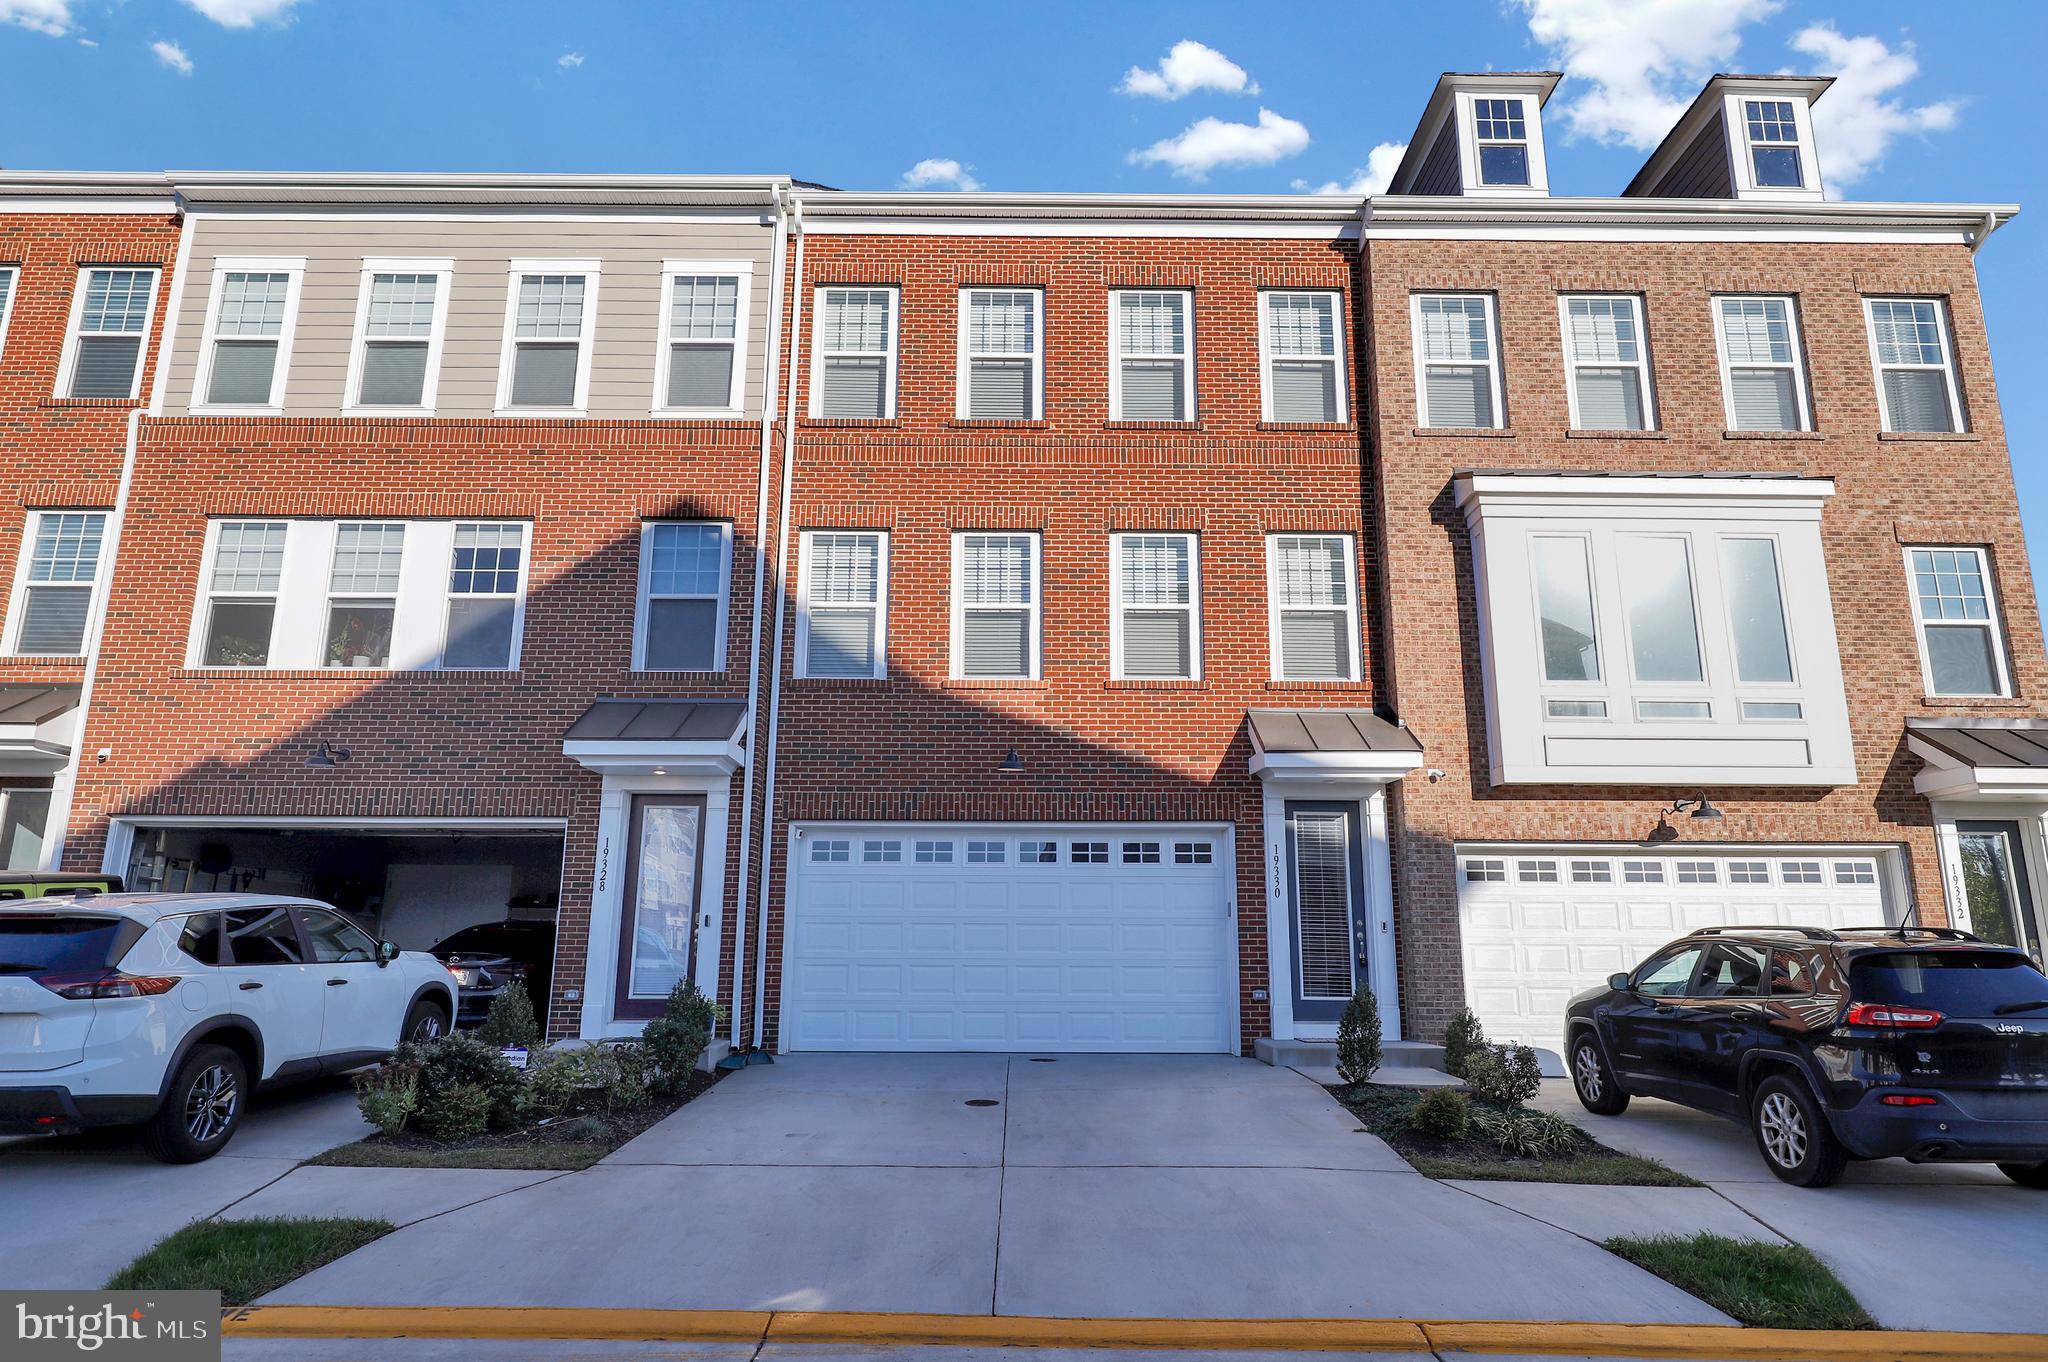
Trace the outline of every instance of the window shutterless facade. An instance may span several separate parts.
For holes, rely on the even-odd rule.
[[[1429,427],[1496,428],[1503,426],[1503,402],[1494,303],[1491,294],[1413,294],[1411,319],[1415,340],[1418,424]]]
[[[1345,534],[1274,534],[1267,537],[1271,678],[1275,681],[1356,681],[1360,674],[1358,592],[1353,538]]]
[[[1712,299],[1727,423],[1730,430],[1757,431],[1802,431],[1810,428],[1808,396],[1794,299],[1781,296],[1722,296]]]
[[[39,511],[32,514],[14,598],[9,613],[9,653],[26,656],[76,656],[83,653],[100,577],[107,515],[97,511]]]
[[[1185,290],[1129,290],[1110,293],[1110,409],[1112,421],[1189,422],[1197,410],[1194,381],[1193,294]]]
[[[1567,373],[1568,403],[1572,428],[1584,430],[1649,430],[1657,425],[1641,299],[1633,295],[1564,295],[1559,303]]]
[[[1531,164],[1528,133],[1523,101],[1518,98],[1477,97],[1472,100],[1473,133],[1480,184],[1490,186],[1525,187],[1531,185]]]
[[[586,413],[591,376],[590,365],[601,265],[597,260],[514,260],[509,271],[507,311],[496,410],[499,415],[578,417]]]
[[[383,668],[389,664],[403,560],[406,525],[401,523],[341,523],[336,528],[329,587],[324,667]]]
[[[752,269],[751,261],[699,261],[671,260],[664,263],[663,323],[656,360],[654,414],[673,416],[729,416],[739,413],[743,407]]]
[[[508,670],[516,667],[525,582],[525,525],[511,522],[457,522],[454,527],[449,573],[446,626],[440,664],[443,669]]]
[[[353,414],[431,415],[435,407],[453,268],[450,259],[370,259],[364,260],[360,278],[344,410]]]
[[[1044,295],[1042,289],[974,287],[960,290],[956,417],[960,419],[1024,421],[1043,418],[1044,330]]]
[[[2010,681],[1989,560],[1984,548],[1964,546],[1908,546],[1904,551],[1927,694],[1938,696],[2001,696],[2010,694]]]
[[[1762,189],[1801,189],[1807,187],[1799,133],[1799,121],[1793,101],[1746,99],[1743,103],[1743,124],[1752,186]]]
[[[815,293],[815,341],[809,413],[813,419],[891,419],[895,417],[899,290],[892,286],[824,286]]]
[[[214,262],[207,314],[190,410],[268,414],[281,413],[296,312],[305,269],[304,258],[220,258]]]
[[[1041,600],[1040,535],[1032,531],[970,531],[952,535],[951,674],[955,679],[1037,679],[1042,631]]]
[[[1198,539],[1194,534],[1128,532],[1111,536],[1111,675],[1118,680],[1198,680],[1201,674],[1200,625],[1200,579]]]
[[[1961,404],[1943,301],[1926,298],[1868,298],[1865,307],[1883,427],[1886,432],[1946,433],[1962,431]]]
[[[1341,355],[1341,294],[1334,291],[1295,291],[1267,290],[1260,294],[1260,331],[1263,419],[1272,422],[1336,423],[1346,419],[1344,377]]]
[[[6,344],[14,302],[19,290],[20,269],[11,265],[0,265],[0,359],[4,359]]]
[[[159,271],[153,267],[90,266],[80,269],[57,387],[60,397],[134,399],[139,392],[143,354],[154,312]]]
[[[717,672],[725,671],[726,627],[731,578],[731,526],[729,522],[647,522],[642,526],[639,604],[636,622],[634,662],[635,670]]]
[[[887,677],[888,535],[882,531],[816,530],[804,532],[801,542],[796,674],[800,677],[878,679]]]
[[[204,630],[196,661],[207,667],[264,667],[269,665],[289,527],[287,521],[214,521],[203,605]]]

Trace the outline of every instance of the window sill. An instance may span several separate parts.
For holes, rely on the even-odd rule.
[[[1420,438],[1511,439],[1517,438],[1518,432],[1512,427],[1453,427],[1417,426],[1412,428],[1411,435]]]
[[[1922,442],[1947,443],[1981,443],[1984,437],[1978,432],[1897,432],[1883,431],[1878,434],[1879,441],[1888,443],[1897,442],[1903,443]]]
[[[873,418],[835,418],[806,416],[799,418],[799,426],[807,428],[852,428],[892,428],[901,424],[897,417]]]
[[[145,405],[145,399],[138,397],[123,398],[101,397],[63,397],[54,396],[41,399],[39,405],[44,408],[60,408],[109,409],[138,407]]]
[[[492,414],[493,418],[531,420],[573,420],[588,419],[587,409],[537,408],[501,408],[494,408]]]
[[[950,678],[942,683],[944,689],[973,690],[1004,690],[1029,691],[1050,689],[1048,683],[1043,678]]]
[[[1106,431],[1139,431],[1163,433],[1195,434],[1204,432],[1204,425],[1200,420],[1184,421],[1150,421],[1117,419],[1105,421],[1101,427]]]
[[[1268,691],[1353,691],[1367,689],[1365,682],[1354,680],[1268,680],[1262,687]]]
[[[297,680],[369,678],[382,682],[397,678],[424,681],[466,682],[486,678],[520,678],[519,669],[463,669],[457,668],[417,669],[354,667],[295,668],[256,666],[187,666],[179,669],[179,675],[189,678],[258,678],[282,680]]]
[[[1104,691],[1200,691],[1209,689],[1207,681],[1199,678],[1129,678],[1108,680],[1103,683]]]
[[[201,418],[272,418],[284,415],[284,409],[280,406],[192,406],[187,408],[187,416]]]
[[[2021,700],[2014,696],[1948,696],[1928,694],[1922,696],[1920,703],[1926,707],[1934,709],[1954,709],[1958,708],[1979,709],[2009,708],[2021,705]]]
[[[1564,432],[1565,438],[1576,440],[1610,440],[1665,441],[1671,438],[1668,432],[1661,430],[1635,430],[1627,429],[1605,430],[1571,428]]]
[[[822,677],[794,676],[789,679],[789,685],[797,688],[822,690],[845,689],[885,689],[891,681],[889,677]]]
[[[649,414],[649,419],[680,421],[746,421],[749,415],[743,409],[722,409],[652,409]]]
[[[1019,420],[986,418],[956,418],[944,423],[948,429],[973,429],[1028,432],[1049,430],[1052,424],[1044,419]]]
[[[65,667],[82,667],[89,660],[82,654],[55,654],[49,655],[27,654],[0,654],[0,667],[25,667],[42,666]]]
[[[418,407],[402,408],[387,408],[344,406],[339,410],[342,417],[356,419],[430,419],[436,415],[435,409]]]
[[[1273,421],[1262,420],[1254,427],[1260,431],[1341,433],[1357,431],[1356,423],[1349,421],[1317,422],[1291,421]]]
[[[1724,440],[1773,441],[1821,441],[1826,438],[1822,433],[1815,431],[1765,431],[1723,430]]]

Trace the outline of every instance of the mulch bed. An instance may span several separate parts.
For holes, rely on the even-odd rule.
[[[1412,1129],[1408,1117],[1426,1090],[1401,1087],[1339,1084],[1327,1088],[1370,1132],[1384,1140],[1425,1176],[1440,1179],[1492,1180],[1687,1187],[1700,1184],[1652,1160],[1612,1150],[1579,1130],[1571,1147],[1555,1155],[1531,1158],[1507,1156],[1476,1130],[1460,1140],[1441,1140]],[[1473,1111],[1508,1110],[1474,1100]]]

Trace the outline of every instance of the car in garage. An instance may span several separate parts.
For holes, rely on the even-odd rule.
[[[63,1133],[94,1126],[138,1125],[147,1152],[167,1162],[197,1162],[218,1153],[238,1130],[251,1091],[380,1061],[404,1039],[431,1041],[445,1034],[457,1010],[454,980],[434,957],[379,941],[321,902],[248,894],[100,894],[86,898],[0,902],[0,1134]]]
[[[463,1027],[482,1025],[495,1001],[509,988],[525,988],[538,1018],[545,1016],[555,948],[556,923],[548,919],[508,919],[467,926],[429,948],[429,953],[442,962],[459,987],[459,1004],[456,1025]]]
[[[1905,1158],[1914,1162],[1989,1161],[2022,1186],[2048,1190],[2048,978],[2026,953],[1946,928],[1721,927],[1698,930],[1570,1001],[1565,1018],[1569,1069],[1580,1104],[1597,1115],[1619,1115],[1636,1095],[1660,1098],[1745,1122],[1772,1174],[1794,1185],[1818,1187],[1835,1181],[1849,1159]]]

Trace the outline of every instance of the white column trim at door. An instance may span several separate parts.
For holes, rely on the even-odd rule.
[[[1380,1008],[1383,1037],[1396,1040],[1402,1036],[1399,997],[1398,949],[1393,917],[1393,891],[1385,789],[1383,782],[1313,782],[1290,778],[1283,786],[1267,781],[1262,790],[1267,891],[1268,983],[1271,1034],[1275,1039],[1331,1040],[1338,1030],[1335,1023],[1296,1022],[1291,1008],[1294,994],[1292,901],[1289,894],[1285,804],[1291,800],[1355,803],[1365,901],[1353,910],[1365,913],[1369,934],[1368,979]]]
[[[1271,1035],[1276,1038],[1294,1038],[1296,1034],[1292,1009],[1293,988],[1292,959],[1292,915],[1287,880],[1285,796],[1267,783],[1262,790],[1265,855],[1264,879],[1267,887],[1268,985]]]
[[[1390,1040],[1402,1038],[1398,975],[1392,905],[1392,882],[1385,786],[1377,786],[1363,802],[1361,829],[1365,861],[1364,878],[1370,922],[1370,981],[1379,1006],[1382,1036]]]

